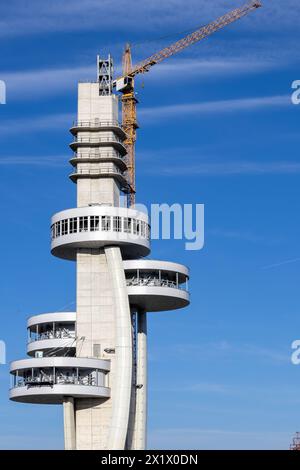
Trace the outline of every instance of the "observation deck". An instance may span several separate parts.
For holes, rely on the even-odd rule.
[[[146,311],[154,312],[179,309],[188,306],[190,302],[190,296],[188,291],[189,269],[183,265],[171,262],[155,260],[127,260],[123,262],[125,272],[127,287],[130,303]]]
[[[27,355],[34,357],[37,352],[42,353],[44,357],[55,353],[56,356],[75,356],[76,344],[76,335],[75,331],[76,317],[76,312],[58,312],[54,313],[51,313],[36,315],[29,318],[27,322],[28,339],[27,348]]]
[[[99,205],[81,207],[67,210],[57,213],[52,217],[51,230],[51,250],[52,254],[63,259],[76,260],[76,253],[79,248],[101,248],[107,246],[119,246],[122,252],[123,258],[127,259],[147,256],[150,252],[150,228],[147,215],[141,212],[131,209]]]
[[[10,400],[26,403],[57,404],[62,404],[64,396],[70,396],[80,398],[109,398],[110,392],[108,381],[108,373],[110,369],[110,361],[106,360],[90,358],[52,357],[43,357],[45,358],[26,359],[12,362],[10,368],[12,382],[10,390]]]

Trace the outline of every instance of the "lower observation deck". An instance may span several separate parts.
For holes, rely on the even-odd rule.
[[[189,271],[187,267],[177,263],[155,260],[128,260],[123,263],[124,266],[128,293],[130,304],[146,311],[153,312],[179,309],[188,306],[190,302],[190,296],[188,290]]]
[[[52,254],[64,259],[76,260],[76,255],[79,248],[88,249],[98,249],[107,246],[119,246],[122,252],[123,258],[127,259],[147,256],[150,252],[150,229],[147,215],[132,209],[98,205],[83,207],[67,210],[57,213],[52,217],[51,234],[51,250]]]
[[[110,360],[83,358],[56,357],[46,358],[28,359],[12,362],[10,370],[13,382],[10,391],[10,400],[28,403],[55,404],[62,404],[64,396],[83,398],[89,397],[94,398],[110,398],[110,390],[108,386],[108,373],[110,369]]]
[[[31,356],[35,355],[37,351],[44,356],[53,355],[54,351],[56,356],[75,356],[76,344],[76,334],[75,330],[76,314],[75,312],[56,312],[37,315],[30,317],[27,322],[28,337],[27,350],[27,354]]]

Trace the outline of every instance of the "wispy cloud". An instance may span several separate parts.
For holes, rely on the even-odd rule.
[[[167,176],[182,176],[182,175],[195,177],[200,176],[217,176],[224,177],[228,176],[251,175],[255,176],[260,175],[277,175],[282,174],[291,175],[300,173],[300,163],[296,162],[279,162],[275,161],[269,162],[251,162],[247,161],[221,162],[217,161],[213,162],[203,161],[196,163],[191,163],[188,165],[160,166],[160,174]],[[153,168],[144,165],[142,171],[148,174],[154,172]]]
[[[251,98],[242,98],[225,100],[191,103],[185,103],[176,105],[142,108],[139,111],[139,117],[143,119],[154,123],[158,123],[162,120],[165,120],[176,116],[176,119],[190,115],[231,113],[238,112],[247,112],[261,110],[265,109],[280,108],[287,106],[291,106],[291,99],[289,95],[280,95],[278,96],[257,97]]]
[[[182,23],[187,27],[195,26],[197,17],[200,25],[225,13],[232,7],[239,6],[240,2],[236,0],[226,5],[223,0],[217,0],[210,2],[203,0],[190,0],[186,2],[179,0],[173,0],[163,3],[159,0],[149,0],[145,2],[138,2],[134,0],[120,0],[116,2],[108,0],[72,0],[72,9],[69,3],[56,0],[49,2],[41,2],[37,0],[31,0],[29,9],[27,1],[11,0],[2,13],[2,18],[0,31],[2,36],[15,36],[27,34],[35,34],[43,32],[78,31],[100,28],[104,30],[115,27],[122,31],[127,31],[133,25],[135,29],[148,31],[158,27],[168,25],[182,29]],[[126,11],[126,15],[120,17],[121,11]]]
[[[17,100],[32,100],[52,96],[75,92],[79,81],[96,80],[96,69],[95,65],[82,64],[76,67],[67,67],[43,69],[4,71],[1,72],[1,77],[6,83],[10,101]],[[226,59],[219,57],[214,57],[207,60],[192,58],[172,58],[172,60],[162,64],[152,70],[151,74],[147,75],[147,81],[152,81],[161,80],[164,76],[169,79],[161,84],[167,84],[178,80],[178,69],[185,69],[185,78],[208,77],[237,76],[247,73],[255,74],[267,70],[278,67],[278,62],[262,60]],[[116,77],[121,73],[121,67],[120,63],[115,63]]]
[[[190,354],[194,359],[204,360],[208,360],[208,358],[223,357],[239,358],[241,361],[246,357],[256,357],[269,363],[273,363],[275,365],[290,364],[290,351],[289,347],[285,350],[280,349],[277,350],[263,345],[245,342],[235,343],[225,340],[220,340],[222,341],[194,344],[196,343],[180,344],[176,344],[169,347],[167,351],[164,350],[164,355],[168,360],[172,357],[180,358],[185,357],[186,354]]]
[[[49,156],[47,155],[40,155],[38,156],[10,156],[0,157],[0,166],[27,166],[58,167],[67,165],[68,157],[65,155],[58,156],[58,155]]]
[[[100,28],[104,30],[115,27],[122,31],[126,31],[134,25],[134,29],[147,31],[168,25],[181,30],[184,23],[189,28],[204,24],[233,8],[241,6],[243,2],[239,0],[206,2],[206,0],[171,0],[164,2],[157,0],[149,0],[145,2],[138,2],[134,0],[120,0],[116,2],[108,0],[72,0],[72,9],[69,3],[56,0],[49,2],[42,2],[38,0],[31,0],[29,9],[28,3],[23,0],[12,0],[2,8],[1,36],[14,36],[28,34],[36,34],[41,32],[76,31]],[[255,28],[273,29],[283,24],[288,26],[296,25],[300,12],[299,3],[295,0],[285,0],[284,6],[275,2],[265,2],[264,8],[239,22],[238,28]],[[121,11],[126,11],[126,15],[121,15]]]
[[[66,91],[71,92],[76,90],[77,82],[81,80],[95,80],[96,66],[80,66],[77,67],[35,70],[22,70],[1,72],[1,79],[5,81],[7,86],[7,92],[11,100],[25,100],[60,94]]]
[[[151,388],[151,392],[159,392],[177,393],[175,392],[184,393],[201,393],[205,394],[207,393],[212,394],[210,393],[219,394],[227,394],[231,393],[231,388],[228,386],[223,384],[202,382],[186,384],[183,381],[178,388],[178,386],[170,387],[170,386],[155,388]]]
[[[251,59],[247,60],[238,57],[225,59],[221,57],[211,57],[210,59],[196,58],[174,58],[155,67],[151,70],[151,74],[145,76],[146,80],[153,81],[166,77],[167,81],[161,83],[168,85],[172,81],[178,81],[178,70],[184,71],[184,78],[203,77],[207,77],[238,76],[244,74],[254,74],[280,67],[281,64],[272,60]]]
[[[0,136],[3,137],[7,135],[18,134],[22,134],[23,130],[26,129],[26,133],[34,132],[49,131],[53,132],[53,129],[62,129],[66,131],[68,127],[70,127],[74,119],[74,115],[70,113],[64,113],[60,114],[56,114],[42,115],[39,117],[34,117],[18,119],[9,119],[1,123],[0,130]]]
[[[290,259],[278,262],[268,265],[262,267],[261,269],[265,269],[265,270],[283,266],[286,265],[295,263],[300,261],[300,258],[298,257],[296,258]]]
[[[266,450],[267,449],[288,449],[291,438],[291,432],[274,431],[269,429],[262,431],[258,430],[250,431],[239,429],[205,428],[189,427],[173,428],[157,428],[150,430],[149,437],[149,449],[203,449],[208,450],[212,449],[216,450],[231,449],[237,450],[258,449]]]

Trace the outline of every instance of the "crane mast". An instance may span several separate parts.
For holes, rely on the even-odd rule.
[[[132,67],[131,47],[127,44],[123,55],[123,76],[114,81],[114,85],[117,91],[122,92],[122,126],[127,135],[125,143],[127,149],[128,159],[128,182],[129,186],[128,205],[134,205],[135,201],[135,144],[138,125],[137,120],[137,111],[136,109],[137,101],[135,93],[134,79],[136,75],[149,71],[153,65],[157,64],[190,46],[202,40],[221,29],[247,15],[258,8],[262,6],[261,1],[253,1],[247,3],[241,7],[233,10],[205,26],[200,28],[167,47],[145,59]]]

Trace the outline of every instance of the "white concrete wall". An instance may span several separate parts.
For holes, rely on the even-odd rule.
[[[99,119],[105,121],[118,120],[118,95],[104,96],[99,96],[99,83],[79,83],[78,88],[78,120],[90,120]]]
[[[99,96],[99,83],[79,83],[78,90],[78,121],[92,121],[96,119],[100,121],[118,121],[118,98],[116,95],[106,96]],[[100,179],[79,178],[77,182],[77,207],[83,207],[92,204],[101,203],[116,206],[120,206],[120,190],[118,182],[111,178],[98,178]],[[118,137],[112,131],[90,132],[78,132],[78,138],[102,138],[107,137],[110,139]],[[79,149],[79,153],[93,153],[99,149],[91,147],[87,144],[85,147]],[[100,147],[99,152],[113,152],[114,148],[109,146],[104,148]],[[90,163],[85,163],[83,168],[94,168],[94,165]],[[108,167],[108,162],[98,163],[98,166]],[[83,166],[79,163],[78,168]]]
[[[94,353],[94,345],[100,345],[102,357],[111,358],[111,371],[109,375],[109,386],[113,389],[115,363],[114,355],[105,353],[104,348],[115,348],[115,315],[113,294],[105,254],[100,250],[82,250],[78,250],[77,259],[77,345],[77,355],[81,357],[92,357]],[[77,449],[90,449],[95,450],[107,448],[107,442],[112,410],[112,397],[106,400],[100,399],[76,399],[76,429]]]
[[[84,207],[90,204],[94,204],[98,203],[107,204],[114,206],[120,206],[120,194],[119,187],[116,181],[112,178],[101,178],[97,179],[79,178],[77,181],[77,207]]]

